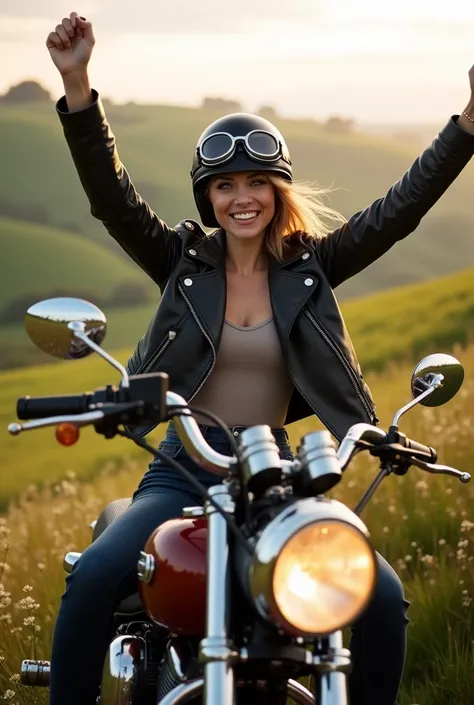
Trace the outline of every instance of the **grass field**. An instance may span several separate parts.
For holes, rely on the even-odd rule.
[[[472,643],[474,639],[472,604],[474,571],[474,484],[465,486],[452,478],[430,476],[413,468],[406,477],[387,479],[364,514],[375,544],[400,574],[411,602],[408,655],[400,705],[472,705],[474,694]],[[0,520],[0,584],[0,693],[19,705],[47,705],[47,696],[44,691],[21,688],[18,683],[18,671],[21,658],[49,658],[52,626],[64,584],[62,557],[67,550],[83,550],[90,539],[89,521],[95,519],[106,501],[130,494],[144,471],[143,459],[108,460],[101,474],[88,483],[80,483],[71,475],[41,490],[30,487]],[[402,429],[412,437],[436,446],[441,461],[472,472],[474,465],[472,430],[474,422],[474,345],[465,350],[455,350],[466,367],[466,381],[459,395],[445,406],[437,409],[417,408],[403,420]],[[395,410],[407,400],[412,365],[403,365],[378,376],[368,375],[378,400],[382,426],[387,427]],[[353,507],[376,471],[373,461],[359,456],[333,495]],[[84,440],[76,448],[60,450],[65,457],[80,452],[66,467],[80,473],[82,463],[87,463],[92,437],[84,435]],[[49,431],[48,438],[35,435],[37,445],[29,445],[32,465],[55,444]],[[313,423],[301,423],[291,428],[293,442],[313,427]],[[100,441],[112,457],[124,441],[118,440],[107,443]],[[28,437],[15,440],[23,455]],[[91,385],[95,380],[95,370],[88,373]],[[85,381],[85,363],[81,375]]]
[[[25,107],[3,106],[0,116],[0,157],[11,166],[0,174],[0,200],[25,209],[31,206],[43,208],[49,223],[68,229],[70,224],[107,247],[117,248],[102,226],[90,214],[89,206],[72,163],[53,105],[34,105]],[[173,225],[183,218],[197,216],[189,181],[190,162],[196,139],[207,124],[218,116],[216,112],[166,106],[129,106],[108,107],[108,117],[117,136],[121,157],[140,193],[167,223]],[[348,216],[384,195],[393,182],[400,178],[419,153],[414,147],[404,147],[390,140],[363,135],[331,135],[311,121],[278,120],[278,126],[287,137],[295,167],[295,178],[313,180],[336,188],[330,199],[331,204]],[[471,205],[474,168],[470,164],[417,229],[417,233],[396,247],[381,260],[342,286],[341,293],[347,297],[414,281],[420,281],[474,264],[474,254],[471,247],[474,222]],[[89,272],[86,265],[80,272]]]

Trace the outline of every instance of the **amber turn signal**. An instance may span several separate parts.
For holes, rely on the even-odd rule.
[[[75,424],[67,423],[61,423],[56,428],[56,438],[59,443],[65,446],[70,446],[76,443],[79,438],[80,433],[79,429]]]

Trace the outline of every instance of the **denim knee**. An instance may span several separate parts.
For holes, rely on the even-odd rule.
[[[74,566],[71,572],[66,578],[66,589],[63,597],[68,600],[75,599],[82,609],[95,611],[99,605],[109,602],[111,596],[117,589],[117,579],[113,561],[107,561],[107,555],[98,555],[97,544],[91,544],[84,552]],[[83,598],[87,594],[87,599]]]
[[[373,597],[367,609],[365,616],[370,619],[371,616],[378,621],[386,623],[401,622],[406,624],[408,621],[406,613],[410,603],[405,599],[404,587],[399,577],[392,567],[381,555],[377,553],[378,567],[378,578]]]

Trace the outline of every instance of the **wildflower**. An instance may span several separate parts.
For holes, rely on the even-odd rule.
[[[462,521],[461,526],[461,532],[467,532],[471,531],[474,527],[474,522],[470,522],[470,521],[466,519]]]

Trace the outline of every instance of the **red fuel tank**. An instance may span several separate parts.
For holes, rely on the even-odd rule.
[[[155,563],[154,575],[149,583],[139,581],[139,593],[147,612],[151,619],[175,634],[202,636],[205,630],[206,598],[207,517],[183,517],[178,519],[171,520],[158,527],[150,537],[145,547],[145,552],[152,555]]]

